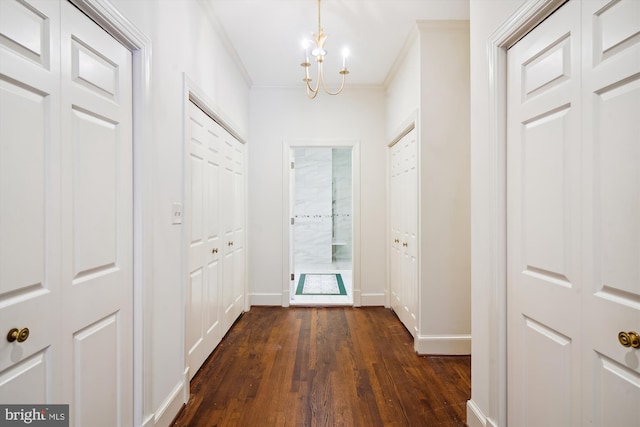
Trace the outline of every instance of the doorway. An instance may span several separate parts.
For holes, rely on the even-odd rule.
[[[291,147],[290,152],[291,165],[290,174],[290,273],[289,293],[291,305],[353,305],[353,147]]]

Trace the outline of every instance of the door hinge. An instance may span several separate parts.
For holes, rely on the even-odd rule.
[[[290,219],[290,224],[293,225],[295,224],[295,220],[292,216]]]
[[[295,276],[294,273],[291,273],[290,278],[291,276],[291,281],[294,281],[295,280]]]
[[[295,162],[294,164],[294,162],[290,162],[290,169],[294,169]]]

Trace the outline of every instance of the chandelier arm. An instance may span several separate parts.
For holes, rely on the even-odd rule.
[[[327,87],[325,83],[324,78],[322,80],[322,85],[325,92],[330,95],[337,95],[341,93],[343,91],[345,83],[346,78],[346,74],[342,74],[342,80],[341,84],[339,88],[336,92],[331,92]]]
[[[319,91],[320,86],[320,82],[323,81],[322,64],[323,63],[319,62],[318,65],[317,79],[315,88],[312,88],[310,84],[311,79],[309,77],[308,67],[306,73],[306,79],[305,79],[307,87],[307,92],[309,93],[310,92],[314,93],[313,100]]]

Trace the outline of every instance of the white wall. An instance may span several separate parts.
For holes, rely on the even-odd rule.
[[[361,258],[360,275],[362,305],[383,305],[386,286],[386,163],[384,95],[382,88],[365,88],[349,87],[341,94],[333,97],[321,93],[315,100],[308,100],[303,87],[293,89],[273,88],[253,88],[250,97],[250,144],[248,158],[248,279],[252,305],[281,305],[283,280],[290,272],[282,270],[285,260],[283,253],[283,219],[289,214],[283,210],[284,198],[289,196],[283,192],[283,143],[299,141],[359,141],[361,158],[360,164],[361,200],[360,237]]]
[[[205,93],[235,130],[242,135],[248,135],[249,101],[249,84],[226,50],[199,2],[179,0],[148,1],[144,0],[110,0],[125,16],[152,40],[151,97],[153,129],[152,136],[154,173],[153,178],[153,245],[146,245],[144,250],[153,252],[152,282],[150,287],[144,290],[144,380],[143,413],[145,425],[169,425],[183,402],[188,381],[184,377],[184,346],[182,248],[182,226],[171,225],[171,202],[183,201],[183,72],[187,74]]]
[[[489,101],[487,49],[487,39],[513,12],[523,4],[525,0],[470,0],[471,102],[471,252],[472,338],[472,399],[468,405],[467,422],[470,427],[485,425],[498,425],[499,412],[498,401],[498,380],[492,373],[497,369],[496,365],[497,361],[490,358],[491,325],[489,324],[491,300],[494,296],[492,292],[493,268],[490,250],[491,245],[490,186],[490,170],[489,117]]]
[[[469,154],[470,150],[469,51],[469,23],[465,21],[430,21],[419,24],[421,60],[421,100],[419,134],[420,177],[419,188],[420,193],[421,273],[419,325],[416,347],[419,353],[469,354],[470,350],[471,321],[470,272],[470,212]]]
[[[469,124],[469,31],[467,21],[426,21],[418,24],[415,31],[407,40],[404,53],[387,85],[386,108],[388,140],[392,140],[412,119],[416,121],[419,145],[420,253],[420,291],[418,329],[415,345],[418,353],[441,354],[468,354],[470,350],[470,303],[469,146],[470,135]]]
[[[409,120],[418,119],[415,115],[419,108],[421,100],[420,82],[420,42],[417,26],[410,34],[405,42],[405,46],[386,84],[386,135],[387,143],[391,142],[407,125]]]

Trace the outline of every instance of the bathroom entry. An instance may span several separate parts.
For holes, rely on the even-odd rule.
[[[293,274],[290,293],[292,305],[353,305],[352,261],[353,257],[353,228],[352,147],[300,147],[291,149],[292,166],[290,179],[291,207],[290,261]]]

